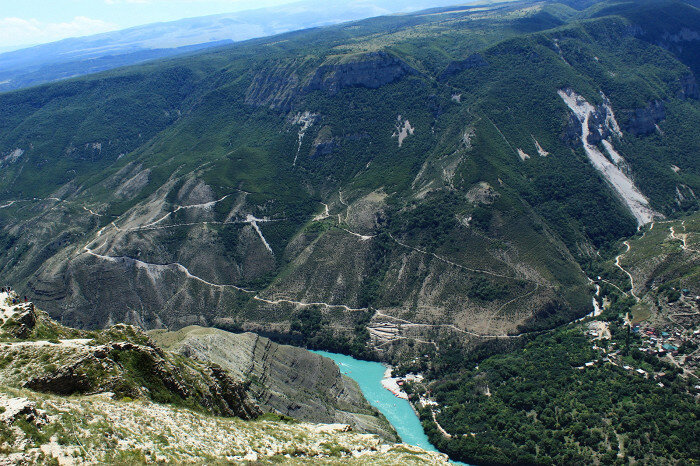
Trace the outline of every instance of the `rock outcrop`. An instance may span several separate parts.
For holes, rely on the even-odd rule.
[[[253,419],[263,413],[248,397],[247,383],[235,379],[221,367],[204,361],[198,362],[170,353],[158,347],[143,333],[135,327],[120,324],[100,332],[86,332],[62,327],[34,308],[31,303],[18,304],[14,293],[3,292],[3,319],[0,333],[5,341],[0,344],[0,378],[4,385],[60,395],[92,394],[110,391],[116,397],[140,398],[189,406],[216,415]]]
[[[633,110],[628,112],[628,120],[624,127],[626,131],[631,133],[636,136],[651,134],[656,130],[657,124],[666,118],[666,110],[663,101],[658,100],[654,100],[645,107]]]
[[[234,379],[249,381],[247,392],[260,406],[263,411],[271,411],[309,422],[338,423],[349,424],[355,430],[375,433],[388,440],[396,440],[396,435],[387,421],[370,406],[364,398],[356,382],[341,374],[336,364],[330,360],[300,348],[278,344],[252,333],[236,334],[216,329],[191,326],[176,332],[157,330],[149,334],[158,345],[184,356],[223,367]]]
[[[214,365],[195,365],[178,362],[161,349],[150,344],[142,345],[129,342],[114,342],[104,345],[76,345],[74,349],[83,354],[52,371],[47,371],[22,383],[23,387],[38,391],[65,395],[113,392],[118,397],[150,398],[160,401],[171,400],[177,402],[193,401],[207,411],[220,416],[235,416],[244,419],[252,419],[263,413],[247,399],[246,384],[235,380],[221,368]],[[55,350],[50,346],[43,346],[42,354]]]
[[[18,338],[26,338],[31,332],[35,326],[37,317],[33,307],[27,307],[21,311],[15,317],[16,326],[11,333]]]
[[[447,66],[444,71],[440,74],[438,78],[440,81],[444,81],[453,75],[469,69],[488,66],[488,63],[481,54],[477,53],[471,55],[463,60],[451,61]]]
[[[32,303],[25,302],[13,291],[8,290],[0,292],[0,337],[19,338],[27,338],[35,328],[37,320],[37,314]]]
[[[244,101],[247,105],[251,105],[261,107],[265,106],[270,108],[277,109],[287,112],[291,109],[292,103],[298,92],[300,79],[296,71],[296,63],[278,63],[276,64],[269,64],[256,73],[251,83],[246,91]]]
[[[13,424],[18,418],[23,417],[28,422],[40,426],[47,423],[49,420],[46,412],[38,408],[36,402],[31,401],[24,397],[8,398],[0,394],[0,423]]]
[[[297,61],[268,63],[256,72],[245,94],[244,102],[249,105],[267,107],[289,113],[298,97],[313,91],[325,91],[331,94],[335,94],[342,89],[353,87],[362,87],[375,89],[398,80],[407,75],[417,74],[416,70],[402,60],[393,55],[383,51],[379,51],[328,59],[309,73],[302,71],[304,63]]]
[[[375,89],[395,81],[407,75],[417,74],[416,70],[395,56],[383,51],[379,51],[348,57],[343,57],[342,61],[330,61],[320,66],[314,73],[305,87],[305,91],[323,90],[333,94],[344,88],[355,87],[363,87]]]
[[[589,111],[589,115],[587,119],[587,128],[586,143],[596,145],[612,136],[623,137],[611,106],[607,98],[602,93],[603,103],[595,106],[586,102]],[[582,123],[579,114],[575,113],[571,113],[562,138],[568,142],[571,146],[576,146],[581,140],[583,133]],[[565,94],[576,95],[571,89],[566,89]]]

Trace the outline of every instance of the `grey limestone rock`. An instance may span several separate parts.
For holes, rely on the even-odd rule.
[[[272,411],[304,421],[326,423],[342,423],[351,425],[355,430],[377,433],[384,438],[392,440],[396,439],[394,431],[388,423],[364,398],[357,383],[341,373],[335,363],[328,359],[300,348],[275,343],[268,339],[252,333],[236,334],[217,329],[191,326],[175,332],[157,330],[150,333],[151,338],[159,345],[169,350],[194,359],[218,365],[228,372],[234,379],[241,379],[250,382],[248,391],[264,411]]]

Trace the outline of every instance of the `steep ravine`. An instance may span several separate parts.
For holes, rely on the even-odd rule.
[[[581,124],[581,140],[585,152],[592,165],[596,168],[624,202],[637,221],[639,226],[650,223],[654,218],[663,217],[651,208],[648,200],[634,183],[618,166],[624,164],[624,160],[615,150],[610,139],[602,139],[603,144],[611,159],[606,158],[596,145],[590,142],[591,128],[600,135],[609,133],[622,138],[622,134],[609,104],[604,104],[601,110],[595,107],[571,89],[558,90],[559,95],[570,109]],[[595,121],[604,121],[596,125]]]

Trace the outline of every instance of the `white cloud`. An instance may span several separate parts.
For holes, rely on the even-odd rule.
[[[54,23],[44,22],[34,19],[26,19],[15,17],[0,18],[0,44],[7,46],[26,44],[34,44],[54,41],[70,37],[90,35],[119,29],[116,25],[98,19],[94,19],[82,16],[76,16],[71,22],[58,22]]]

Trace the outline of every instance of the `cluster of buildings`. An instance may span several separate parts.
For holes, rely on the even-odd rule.
[[[675,327],[663,330],[652,327],[645,327],[636,326],[631,329],[642,337],[642,345],[638,350],[661,357],[668,355],[678,366],[690,371],[695,371],[700,365],[700,329],[688,330]]]
[[[659,330],[653,327],[648,326],[643,328],[639,325],[632,326],[632,332],[641,336],[644,345],[638,350],[651,354],[655,354],[660,356],[664,356],[668,353],[674,356],[678,355],[678,350],[682,342],[682,335],[681,330],[675,329],[668,331]]]
[[[681,327],[670,326],[662,328],[657,328],[649,325],[641,326],[637,324],[630,327],[631,334],[640,336],[641,344],[636,348],[642,352],[662,358],[667,358],[678,367],[687,373],[696,374],[700,366],[700,329],[685,329]],[[644,377],[656,379],[661,387],[666,373],[662,372],[649,372],[641,368],[633,367],[622,360],[620,343],[616,342],[601,343],[597,341],[610,339],[609,323],[592,320],[588,325],[586,333],[594,342],[593,349],[600,351],[600,358],[585,363],[577,368],[582,370],[600,363],[610,363],[630,372],[634,372]],[[696,389],[700,390],[700,384]]]

